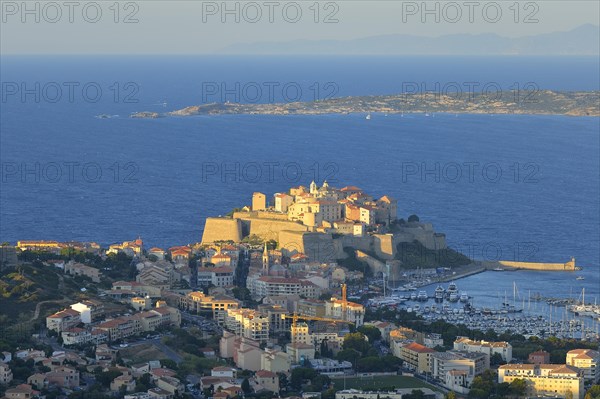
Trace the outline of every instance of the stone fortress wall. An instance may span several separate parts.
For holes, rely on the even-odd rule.
[[[308,231],[307,227],[299,223],[286,220],[276,213],[261,211],[257,212],[235,212],[232,218],[207,218],[202,239],[203,244],[228,240],[239,242],[248,235],[256,235],[266,240],[276,240],[285,255],[292,255],[299,252],[305,254],[312,260],[323,262],[334,261],[348,256],[342,248],[351,247],[359,250],[376,254],[379,258],[387,260],[395,259],[397,245],[404,242],[410,243],[416,240],[429,249],[442,249],[446,248],[445,234],[435,233],[431,224],[425,223],[414,223],[404,228],[398,233],[392,234],[377,234],[360,237],[345,235],[340,236],[329,234]]]

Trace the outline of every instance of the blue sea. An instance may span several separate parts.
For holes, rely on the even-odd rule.
[[[565,262],[573,255],[587,280],[575,282],[573,275],[545,273],[521,274],[533,293],[569,295],[584,286],[591,297],[599,295],[600,251],[600,142],[600,118],[588,117],[509,115],[374,115],[367,121],[364,115],[278,116],[239,115],[149,119],[128,119],[128,114],[138,111],[163,112],[205,102],[235,101],[258,102],[324,99],[330,96],[393,94],[417,87],[422,91],[461,87],[514,89],[599,90],[598,58],[478,57],[328,57],[3,57],[0,141],[2,169],[0,196],[0,242],[24,239],[92,240],[105,244],[142,237],[148,246],[168,246],[200,241],[205,217],[227,214],[232,208],[249,204],[252,192],[276,193],[296,185],[327,180],[333,186],[357,185],[375,196],[387,194],[398,199],[400,217],[416,214],[446,234],[449,245],[476,259]],[[487,284],[481,275],[469,278],[472,284]],[[511,292],[514,273],[502,280]]]

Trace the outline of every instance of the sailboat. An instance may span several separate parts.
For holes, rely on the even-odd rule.
[[[365,119],[368,120],[372,119],[371,118],[371,114],[369,113],[367,114]]]

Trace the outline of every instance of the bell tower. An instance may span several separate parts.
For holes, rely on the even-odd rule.
[[[267,244],[265,241],[263,255],[262,257],[263,275],[267,276],[269,275],[270,267],[270,258],[267,246]]]

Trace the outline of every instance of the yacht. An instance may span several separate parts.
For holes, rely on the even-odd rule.
[[[411,292],[410,299],[413,301],[417,299],[417,294],[413,292],[412,294]]]
[[[459,298],[461,302],[466,303],[468,300],[469,299],[468,294],[464,291],[462,291],[460,295],[460,298]]]
[[[435,289],[435,292],[434,297],[436,302],[442,302],[444,297],[444,289],[441,285],[437,285],[439,286]]]
[[[457,286],[454,282],[451,282],[448,287],[446,291],[446,295],[449,297],[453,294],[454,294],[458,295],[458,291]]]
[[[426,291],[419,291],[417,298],[420,301],[427,301],[428,299],[428,295]]]
[[[450,292],[449,298],[448,298],[450,302],[457,302],[459,299],[459,297],[458,293],[454,292],[452,292],[451,294]]]

